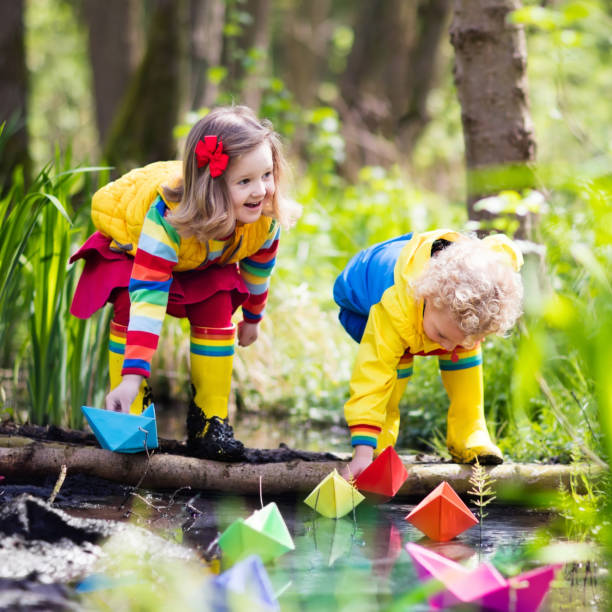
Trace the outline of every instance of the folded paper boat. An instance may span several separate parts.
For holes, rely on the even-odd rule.
[[[276,504],[273,502],[254,512],[246,519],[239,519],[233,522],[222,534],[219,539],[219,546],[222,551],[222,562],[225,567],[229,567],[251,555],[257,554],[265,564],[295,548],[293,541],[280,512]]]
[[[538,609],[549,589],[556,572],[562,565],[551,565],[531,570],[509,579],[504,578],[495,567],[488,563],[484,563],[473,569],[466,568],[432,551],[413,543],[407,543],[406,549],[411,557],[420,580],[435,579],[442,583],[443,589],[428,599],[433,610],[444,610],[469,603],[475,605],[479,608],[499,612],[534,612]]]
[[[411,523],[431,539],[435,541],[449,541],[464,531],[478,524],[478,520],[448,483],[444,481],[429,494],[406,516],[405,520]]]
[[[158,442],[154,404],[152,403],[143,413],[139,415],[110,411],[86,406],[82,406],[82,411],[98,441],[103,448],[112,451],[126,453],[135,453],[145,451],[145,447],[150,450],[158,447]]]
[[[275,612],[281,609],[275,595],[270,580],[260,557],[256,555],[250,555],[237,563],[232,567],[213,579],[214,597],[212,609],[216,611],[247,609],[254,609],[260,612]]]
[[[304,501],[306,504],[324,516],[330,518],[340,518],[346,515],[365,499],[363,495],[353,486],[350,484],[334,469],[331,473],[320,482],[307,497]]]
[[[363,493],[370,494],[365,497],[373,502],[377,501],[381,502],[386,501],[394,497],[408,477],[408,473],[401,460],[392,446],[388,446],[357,478],[354,485]]]

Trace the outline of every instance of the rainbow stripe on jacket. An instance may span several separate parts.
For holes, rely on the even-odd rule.
[[[159,196],[151,206],[144,220],[128,288],[130,295],[131,305],[122,375],[135,373],[149,378],[152,357],[157,347],[168,302],[173,270],[178,261],[180,236],[165,217],[169,209]],[[274,221],[264,242],[255,253],[239,261],[240,273],[250,294],[242,306],[244,321],[259,322],[263,316],[267,300],[270,276],[275,263],[280,233],[280,225]],[[219,261],[233,240],[230,235],[226,240],[210,241],[215,245],[199,268],[203,270]]]

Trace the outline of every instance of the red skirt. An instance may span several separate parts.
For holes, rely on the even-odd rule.
[[[109,248],[111,239],[96,231],[70,259],[70,263],[84,258],[85,265],[76,288],[70,311],[76,317],[86,319],[111,300],[113,289],[128,288],[134,258],[128,254],[115,252]],[[248,298],[249,292],[239,272],[237,263],[222,266],[214,265],[201,269],[173,273],[169,296],[167,313],[175,317],[181,318],[186,316],[185,305],[199,303],[204,301],[220,291],[231,291],[233,311]]]

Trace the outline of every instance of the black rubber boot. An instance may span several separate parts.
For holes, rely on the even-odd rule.
[[[200,408],[192,401],[190,405],[187,420],[187,431],[188,435],[187,446],[189,454],[196,457],[224,461],[240,461],[244,459],[244,445],[239,440],[235,439],[233,429],[227,420],[214,416],[208,419]]]

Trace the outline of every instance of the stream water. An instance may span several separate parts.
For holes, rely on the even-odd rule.
[[[489,507],[481,529],[477,525],[448,543],[432,543],[404,519],[414,504],[387,503],[377,506],[362,504],[352,514],[336,521],[318,516],[298,498],[267,498],[237,497],[185,490],[173,492],[134,492],[107,483],[69,477],[54,504],[72,519],[95,519],[87,529],[101,529],[101,538],[71,537],[52,514],[40,514],[40,508],[28,519],[32,530],[24,541],[5,536],[0,543],[0,578],[18,581],[0,584],[0,608],[32,610],[111,609],[118,596],[117,588],[101,591],[98,600],[76,594],[74,588],[87,576],[101,572],[118,572],[112,553],[105,549],[105,537],[120,526],[119,540],[138,551],[136,558],[125,563],[188,563],[204,576],[208,569],[219,571],[215,542],[219,533],[238,517],[245,518],[262,503],[276,502],[293,538],[296,548],[266,567],[282,610],[414,610],[428,610],[426,603],[395,607],[418,583],[412,563],[404,547],[407,542],[416,542],[465,565],[474,566],[485,560],[508,561],[554,519],[551,514],[512,507]],[[555,581],[540,611],[604,610],[604,570],[593,564],[586,568],[568,564]],[[45,607],[24,607],[2,607],[2,602],[15,601],[15,593],[25,582],[49,585],[61,587],[60,601]],[[6,483],[0,487],[4,508],[16,502],[26,492],[44,501],[51,493],[53,482],[37,486]],[[164,589],[164,595],[173,598],[172,588],[181,593],[181,580],[188,581],[185,573]],[[151,575],[141,572],[138,581],[154,580]],[[139,609],[169,609],[160,601],[160,606]],[[119,606],[127,611],[135,607]]]

